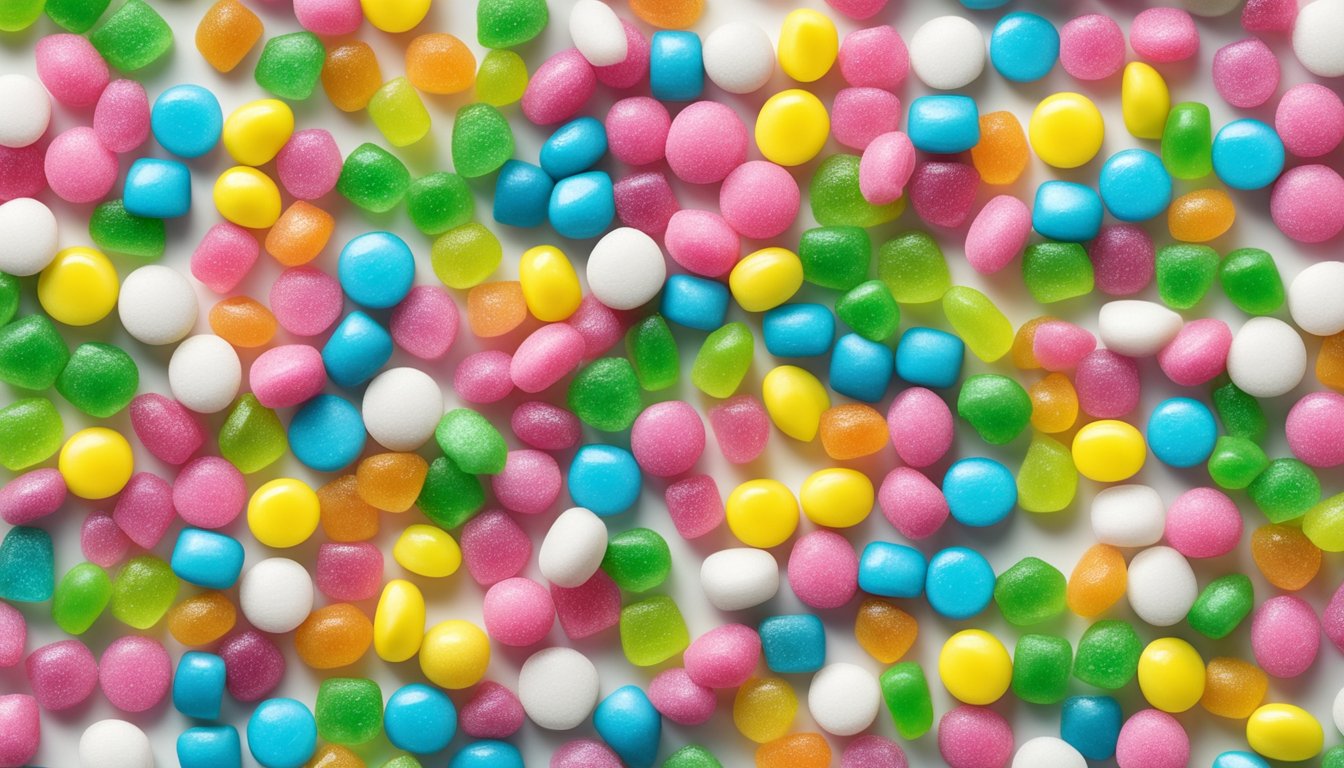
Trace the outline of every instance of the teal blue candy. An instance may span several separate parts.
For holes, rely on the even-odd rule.
[[[317,745],[317,729],[314,715],[302,702],[288,698],[276,698],[261,702],[252,713],[246,728],[246,741],[253,758],[265,768],[301,768],[315,753]]]
[[[52,598],[55,587],[54,556],[52,541],[49,534],[41,529],[23,526],[17,526],[11,529],[0,544],[0,598],[16,602],[42,602]]]

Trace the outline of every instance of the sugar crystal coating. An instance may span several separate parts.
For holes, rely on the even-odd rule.
[[[52,711],[64,710],[78,705],[85,701],[98,684],[98,666],[91,652],[82,642],[74,639],[61,641],[36,649],[29,655],[25,665],[28,678],[35,699],[45,709]]]

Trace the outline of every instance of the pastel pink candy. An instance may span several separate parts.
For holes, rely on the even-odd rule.
[[[1102,419],[1123,418],[1138,406],[1141,386],[1137,365],[1132,358],[1125,357],[1105,349],[1097,349],[1084,357],[1077,365],[1074,377],[1074,384],[1082,411],[1093,418]]]
[[[1288,151],[1299,157],[1316,157],[1329,153],[1344,140],[1344,101],[1331,89],[1316,83],[1304,83],[1289,88],[1282,96],[1275,112],[1274,127]]]
[[[1013,755],[1014,739],[1011,727],[1003,716],[989,708],[964,705],[959,705],[942,716],[939,722],[937,735],[939,752],[949,768],[1006,768]]]
[[[570,640],[577,640],[592,636],[618,624],[621,610],[621,590],[606,572],[599,569],[588,581],[578,587],[568,588],[551,585],[550,590],[557,617],[564,633]]]
[[[555,503],[563,486],[563,477],[556,460],[546,453],[537,450],[523,449],[508,452],[504,469],[499,473],[491,477],[492,490],[496,498],[507,510],[523,514],[539,514],[546,511]]]
[[[878,490],[878,504],[886,518],[897,531],[907,538],[917,540],[929,537],[940,529],[951,512],[945,497],[939,487],[917,470],[907,467],[897,467],[887,474]]]
[[[782,167],[767,161],[750,161],[739,166],[724,181],[720,189],[719,204],[724,218],[734,230],[744,237],[763,240],[776,237],[789,228],[797,217],[801,201],[801,192],[792,175]]]
[[[745,464],[755,460],[765,449],[770,433],[770,420],[761,402],[752,395],[743,394],[731,397],[709,410],[709,420],[722,453],[729,462],[736,464]]]
[[[1191,387],[1209,382],[1224,372],[1228,353],[1232,342],[1232,333],[1226,323],[1216,318],[1201,318],[1185,324],[1172,341],[1158,353],[1157,358],[1160,368],[1172,382],[1182,386]]]
[[[142,85],[134,80],[120,79],[108,84],[97,100],[92,123],[95,132],[105,147],[117,153],[131,152],[145,142],[150,132],[150,107],[146,93]]]
[[[80,537],[81,551],[86,559],[104,568],[109,568],[120,562],[126,555],[131,545],[130,541],[108,514],[94,513],[87,517],[81,527]]]
[[[232,223],[222,222],[211,227],[198,245],[191,258],[191,272],[196,279],[218,294],[228,294],[247,276],[259,257],[260,245],[250,232]],[[274,303],[271,310],[275,311]]]
[[[879,13],[887,4],[888,0],[827,0],[828,4],[833,8],[851,18],[857,20],[865,20]]]
[[[1271,193],[1270,210],[1274,222],[1285,235],[1300,242],[1313,243],[1323,242],[1336,236],[1344,227],[1344,207],[1334,203],[1344,197],[1344,177],[1326,165],[1313,164],[1294,167],[1285,172],[1276,182]]]
[[[1101,14],[1088,14],[1071,20],[1060,29],[1060,60],[1065,72],[1077,79],[1087,81],[1104,79],[1118,73],[1125,63],[1126,47],[1124,34],[1114,20]]]
[[[315,336],[327,331],[340,315],[343,308],[344,296],[338,279],[314,267],[301,266],[284,270],[275,280],[271,287],[269,295],[269,305],[279,325],[287,331],[297,336]]]
[[[422,360],[437,360],[447,353],[455,341],[460,323],[459,311],[455,302],[445,289],[437,286],[422,285],[414,287],[392,312],[389,326],[390,332],[396,345],[410,354]]]
[[[597,79],[594,69],[578,50],[571,48],[555,54],[540,65],[530,78],[521,100],[521,108],[527,119],[537,125],[550,125],[562,122],[578,114],[595,92]]]
[[[980,183],[980,176],[974,167],[964,162],[924,162],[916,168],[910,182],[909,197],[914,210],[923,221],[935,226],[949,228],[959,228],[969,217]]]
[[[1298,10],[1297,0],[1247,0],[1242,10],[1241,25],[1247,32],[1290,32],[1293,28]]]
[[[857,737],[848,744],[842,752],[840,768],[908,768],[907,758],[902,748],[894,742],[881,736],[870,734]]]
[[[901,197],[915,167],[915,150],[907,135],[897,130],[874,137],[866,146],[860,159],[859,180],[860,191],[865,200],[875,205],[883,205],[893,202]]]
[[[545,325],[533,332],[519,344],[512,357],[510,365],[510,376],[513,383],[519,390],[528,393],[537,393],[548,389],[576,369],[582,360],[586,347],[584,337],[570,325],[562,322]]]
[[[358,0],[294,0],[293,8],[296,19],[303,28],[317,35],[336,36],[352,34],[358,30],[364,19],[363,11]]]
[[[666,156],[669,167],[680,180],[695,184],[707,184],[720,182],[732,171],[746,161],[749,140],[746,127],[734,109],[719,102],[699,101],[686,106],[672,121],[666,140]]]
[[[17,767],[27,765],[36,754],[40,743],[40,715],[37,702],[32,696],[21,694],[0,694],[0,765]]]
[[[1344,582],[1336,590],[1323,611],[1321,623],[1325,634],[1340,651],[1344,653]]]
[[[844,79],[850,86],[883,88],[889,90],[895,90],[903,83],[909,72],[909,56],[907,48],[899,33],[889,24],[849,32],[844,38],[838,52],[838,65]]]
[[[1185,491],[1173,501],[1168,509],[1165,524],[1165,536],[1169,545],[1188,558],[1202,558],[1217,557],[1233,551],[1241,539],[1243,524],[1241,514],[1234,502],[1223,493],[1213,488],[1203,487]]]
[[[657,170],[624,177],[614,184],[613,191],[617,215],[623,225],[635,228],[655,238],[661,237],[666,230],[671,217],[680,210],[680,204],[665,175]]]
[[[173,501],[174,489],[167,481],[151,473],[139,472],[132,476],[118,497],[111,517],[133,542],[145,549],[152,549],[159,543],[177,516]]]
[[[1191,15],[1183,9],[1168,7],[1154,7],[1139,12],[1132,20],[1130,30],[1130,44],[1138,56],[1155,63],[1168,63],[1188,59],[1198,51],[1200,41],[1198,29]]]
[[[1033,340],[1033,353],[1042,368],[1048,371],[1065,371],[1073,369],[1082,359],[1096,348],[1096,338],[1092,333],[1072,323],[1057,320],[1044,323],[1037,327]]]
[[[675,723],[686,726],[693,726],[705,723],[713,716],[717,703],[717,695],[713,689],[695,681],[685,668],[673,667],[658,674],[649,683],[648,696],[655,709],[663,716]]]
[[[561,451],[570,449],[577,445],[582,435],[580,422],[572,412],[555,405],[539,401],[529,401],[520,404],[513,412],[510,422],[511,428],[517,438],[524,443],[534,448],[550,451]]]
[[[1088,254],[1093,264],[1095,284],[1098,290],[1110,296],[1127,296],[1140,292],[1150,284],[1155,272],[1155,253],[1151,238],[1145,230],[1133,224],[1111,224],[1103,227],[1088,248]]]
[[[693,475],[668,485],[664,494],[668,514],[680,535],[688,541],[707,534],[719,526],[725,518],[725,510],[716,481],[709,475]]]
[[[949,451],[954,439],[954,423],[951,412],[946,403],[931,390],[921,387],[909,387],[894,398],[887,414],[887,423],[892,442],[898,455],[907,466],[919,468],[926,467],[939,461]]]
[[[226,527],[241,513],[248,499],[247,484],[241,472],[229,461],[217,456],[204,456],[190,462],[182,468],[174,482],[172,500],[178,515],[190,525],[210,529]]]
[[[134,398],[129,407],[131,423],[138,439],[145,448],[159,460],[169,464],[180,465],[189,459],[203,444],[205,437],[202,427],[191,412],[175,400],[155,393],[145,393]]]
[[[469,403],[486,404],[497,402],[508,396],[513,391],[514,386],[510,376],[511,356],[504,352],[496,350],[487,350],[470,355],[463,359],[454,373],[453,382],[454,388],[462,399]]]
[[[37,648],[28,656],[25,665],[30,687],[38,703],[47,711],[59,711],[69,709],[82,703],[90,696],[98,683],[98,665],[91,651],[80,640],[68,639]]]
[[[804,604],[817,609],[837,608],[848,602],[857,590],[858,558],[851,544],[843,537],[829,530],[817,530],[804,535],[794,543],[787,566],[788,581],[795,594]]]
[[[249,383],[259,403],[268,408],[286,408],[298,405],[321,393],[326,382],[326,373],[321,353],[314,347],[304,344],[292,344],[273,347],[261,353],[252,364],[249,373]]]
[[[44,164],[45,177],[52,191],[63,200],[73,203],[88,203],[98,201],[107,196],[116,182],[119,166],[117,155],[104,146],[92,128],[80,126],[72,128],[56,136],[47,149]]]
[[[532,555],[532,543],[527,535],[508,514],[499,510],[491,510],[478,514],[465,524],[459,537],[459,542],[467,569],[473,579],[482,586],[489,586],[517,575],[525,568]]]
[[[1334,467],[1344,463],[1344,397],[1336,392],[1312,392],[1301,398],[1290,410],[1285,421],[1285,430],[1289,447],[1293,454],[1307,464],[1316,467]]]
[[[464,732],[475,739],[507,739],[516,733],[524,723],[525,713],[520,701],[512,690],[494,681],[486,680],[477,685],[471,696],[462,706],[458,714],[460,724]]]
[[[225,638],[216,653],[223,658],[226,666],[226,687],[229,693],[240,702],[246,703],[263,699],[275,690],[284,675],[286,665],[284,656],[273,641],[257,630],[248,629]]]
[[[15,477],[0,488],[0,519],[11,525],[24,525],[56,512],[67,498],[67,484],[59,471],[53,468],[43,468],[30,471]]]
[[[343,165],[343,157],[332,135],[325,129],[315,128],[296,131],[277,154],[275,162],[279,180],[289,194],[300,200],[313,200],[321,197],[335,188]],[[359,3],[354,2],[356,26],[362,19]],[[330,0],[306,0],[310,4],[318,3],[328,5]],[[350,0],[337,0],[333,5],[338,5],[343,1],[348,5]]]
[[[114,640],[103,653],[99,667],[99,684],[104,694],[113,705],[122,711],[134,713],[149,710],[163,700],[171,684],[172,668],[169,655],[159,642],[151,638],[132,635]]]
[[[624,29],[627,43],[627,55],[625,60],[620,63],[594,68],[597,81],[608,87],[619,90],[631,88],[643,81],[648,72],[650,55],[650,42],[630,21],[622,19],[622,25]]]
[[[589,739],[580,739],[567,742],[559,747],[551,756],[550,768],[622,768],[623,764],[617,755],[603,743]]]
[[[566,321],[584,337],[585,343],[584,357],[589,359],[599,357],[624,337],[628,321],[627,314],[606,306],[590,294],[584,297],[576,311]]]
[[[849,87],[837,92],[832,103],[831,118],[832,136],[842,145],[863,151],[879,136],[897,131],[901,115],[901,102],[896,95],[886,90],[870,87]]]
[[[1280,595],[1264,601],[1253,613],[1251,628],[1251,645],[1257,664],[1269,674],[1278,678],[1294,678],[1306,672],[1315,661],[1320,645],[1321,626],[1310,604],[1295,595]]]
[[[703,634],[690,644],[682,655],[686,673],[692,682],[708,688],[737,688],[749,679],[759,663],[762,649],[761,639],[755,630],[742,624],[732,623],[719,626]],[[790,574],[793,574],[793,559],[790,563]],[[795,546],[795,557],[799,550]]]
[[[687,403],[673,400],[656,403],[643,410],[633,423],[630,440],[632,453],[641,469],[656,477],[672,477],[689,471],[699,459],[705,448],[705,430],[698,412]]]
[[[610,107],[604,122],[610,153],[618,160],[629,165],[639,166],[656,162],[664,158],[672,120],[668,112],[661,102],[646,96],[636,96],[617,101]]]
[[[38,78],[56,101],[71,107],[86,107],[93,106],[109,83],[110,75],[106,62],[89,40],[82,36],[73,34],[53,34],[39,40],[35,48],[35,61]]]
[[[27,628],[26,621],[22,613],[7,603],[0,601],[0,668],[9,668],[14,666],[22,660],[25,648],[27,636]]]
[[[502,644],[515,647],[525,647],[540,642],[549,632],[555,621],[555,607],[550,594],[546,587],[526,578],[515,577],[498,582],[489,588],[484,597],[482,612],[485,628],[492,639]]]
[[[1119,768],[1187,768],[1190,756],[1190,743],[1188,735],[1179,722],[1170,714],[1154,709],[1145,709],[1134,714],[1122,726],[1116,746],[1116,763]]]
[[[47,188],[44,166],[46,147],[40,141],[23,148],[12,148],[0,146],[0,202],[25,197],[36,197]]]
[[[1230,105],[1242,108],[1258,107],[1268,101],[1278,88],[1280,77],[1280,67],[1276,56],[1266,44],[1257,38],[1248,38],[1222,47],[1214,55],[1212,66],[1213,81],[1217,90]]]
[[[979,274],[992,274],[1006,267],[1025,247],[1032,228],[1030,211],[1024,202],[1011,195],[1000,195],[991,199],[974,218],[967,232],[964,250],[967,261]]]
[[[741,245],[739,236],[719,214],[711,211],[684,209],[676,212],[669,220],[664,237],[664,243],[670,257],[687,271],[695,274],[713,278],[721,277],[731,271],[738,261]]]
[[[372,598],[381,591],[384,566],[383,554],[377,546],[368,542],[325,542],[318,547],[315,570],[315,584],[322,593],[335,601],[355,602]]]

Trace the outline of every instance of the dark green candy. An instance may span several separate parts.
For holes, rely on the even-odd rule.
[[[900,309],[885,283],[880,280],[869,280],[858,285],[838,298],[835,305],[837,316],[859,335],[871,341],[884,342],[894,334],[900,324]]]
[[[1032,412],[1032,404],[1029,396],[1019,383],[1008,377],[997,374],[978,374],[964,380],[957,401],[957,414],[971,425],[984,441],[992,445],[1002,445],[1016,438],[1029,424]]]
[[[299,101],[309,98],[317,86],[325,59],[326,52],[321,40],[311,32],[301,31],[270,38],[265,44],[255,67],[254,78],[258,85],[270,93],[281,98]]]
[[[1068,640],[1062,637],[1040,634],[1028,634],[1020,637],[1014,650],[1011,687],[1015,695],[1024,701],[1035,704],[1055,704],[1066,698],[1073,659],[1072,649]]]
[[[1022,276],[1028,290],[1039,304],[1048,304],[1086,295],[1092,291],[1094,286],[1094,270],[1086,249],[1079,243],[1044,242],[1030,245],[1022,257]]]
[[[630,428],[642,408],[639,381],[632,365],[625,358],[601,358],[582,368],[574,377],[568,390],[567,399],[568,407],[586,424],[596,429],[608,432],[617,432]]]
[[[1280,523],[1299,518],[1321,499],[1321,485],[1314,471],[1302,461],[1290,457],[1272,460],[1248,487],[1248,492],[1252,500],[1271,522]]]
[[[478,476],[460,470],[448,457],[437,457],[430,465],[416,505],[424,515],[437,525],[446,530],[454,529],[471,519],[486,504],[484,491]]]
[[[20,292],[20,286],[17,278],[7,273],[0,272],[0,328],[9,323],[17,313],[19,304]]]
[[[407,198],[408,212],[413,223],[423,233],[431,236],[438,235],[471,222],[474,212],[474,201],[466,181],[458,174],[446,172],[435,172],[415,180],[410,185]]]
[[[646,391],[658,391],[675,385],[679,379],[680,369],[680,357],[676,341],[665,319],[660,314],[653,314],[631,327],[626,336],[626,348],[640,385]]]
[[[1223,260],[1219,269],[1219,279],[1224,293],[1233,304],[1247,314],[1264,315],[1274,313],[1283,305],[1285,298],[1283,282],[1273,258],[1268,252],[1255,248],[1243,248],[1230,252]]]
[[[88,227],[91,239],[103,251],[118,253],[149,261],[157,260],[163,256],[166,248],[166,226],[162,219],[137,216],[128,212],[120,199],[99,204],[91,215]]]
[[[867,277],[871,257],[872,245],[867,231],[858,226],[832,226],[809,229],[801,235],[798,253],[806,281],[819,286],[839,290],[848,290],[855,287]]]
[[[1344,746],[1334,746],[1325,752],[1322,758],[1321,768],[1344,768]]]
[[[1219,257],[1214,249],[1204,245],[1180,243],[1164,246],[1158,250],[1155,259],[1155,273],[1160,298],[1169,307],[1179,310],[1192,308],[1201,302],[1211,287],[1218,273]]]
[[[46,0],[45,11],[48,17],[59,26],[72,33],[81,34],[92,28],[110,4],[110,0]]]
[[[1131,625],[1123,620],[1101,620],[1091,625],[1083,634],[1079,641],[1074,661],[1074,676],[1086,683],[1108,690],[1116,690],[1127,684],[1135,675],[1143,648],[1143,644]]]
[[[327,742],[343,745],[358,745],[367,743],[377,737],[382,730],[383,699],[379,685],[372,680],[353,678],[329,678],[321,682],[317,696],[314,711],[319,736]]]
[[[379,146],[366,142],[353,150],[345,159],[337,184],[337,190],[353,204],[369,212],[381,213],[392,209],[404,198],[410,185],[410,174],[400,160]]]
[[[1206,105],[1196,102],[1183,102],[1173,106],[1169,112],[1161,139],[1161,154],[1163,162],[1172,177],[1187,180],[1200,179],[1212,172],[1212,135],[1210,111]]]
[[[1020,626],[1035,624],[1060,615],[1066,608],[1066,579],[1060,571],[1044,561],[1034,557],[1028,557],[1021,560],[998,576],[993,593],[994,599],[1004,616],[1010,623]]]
[[[609,539],[601,567],[620,588],[633,592],[643,592],[658,586],[666,580],[672,568],[672,559],[667,542],[655,531],[645,528],[636,528],[616,534]]]
[[[107,418],[123,410],[135,396],[139,382],[139,372],[135,362],[126,352],[115,346],[98,342],[87,342],[77,347],[55,382],[55,388],[65,399],[81,411],[97,418]]]
[[[45,390],[53,385],[69,359],[69,352],[63,339],[50,320],[44,315],[29,315],[0,327],[0,381],[20,388],[32,390]]]
[[[506,461],[508,449],[503,437],[492,423],[476,411],[466,408],[459,408],[446,412],[435,429],[435,439],[441,450],[461,470],[474,475],[486,474],[493,475],[503,471]]]
[[[1220,639],[1230,635],[1250,613],[1254,606],[1254,588],[1248,577],[1239,573],[1232,573],[1215,579],[1204,588],[1187,614],[1187,620],[1192,629],[1211,639]]]

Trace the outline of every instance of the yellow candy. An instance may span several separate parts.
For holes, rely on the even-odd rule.
[[[470,222],[442,234],[431,245],[431,265],[439,279],[447,286],[461,290],[471,288],[485,281],[498,268],[503,256],[502,246],[493,232],[476,222]]]
[[[75,432],[63,445],[58,458],[58,468],[72,494],[85,499],[96,500],[109,498],[119,493],[129,480],[135,467],[131,446],[120,433],[108,428],[94,427]]]
[[[434,525],[415,524],[407,527],[399,537],[393,548],[393,556],[396,562],[410,572],[427,577],[445,577],[457,572],[462,560],[460,547],[450,534]]]
[[[408,31],[418,25],[427,16],[432,0],[360,0],[365,17],[376,28],[384,32],[397,33]]]
[[[279,478],[263,485],[256,490],[249,501],[247,511],[248,526],[257,540],[268,547],[285,548],[296,546],[307,540],[318,527],[320,512],[320,504],[316,492],[303,481],[289,478]]]
[[[958,700],[971,705],[989,705],[1001,698],[1009,687],[1012,675],[1012,663],[1007,650],[997,638],[983,630],[969,629],[954,634],[946,641],[940,653],[938,663],[939,675],[946,689]]]
[[[1092,100],[1080,94],[1063,92],[1054,94],[1041,101],[1033,112],[1028,125],[1029,141],[1037,156],[1046,164],[1059,168],[1073,168],[1081,166],[1093,159],[1101,148],[1104,135],[1104,120]]]
[[[1260,707],[1252,713],[1246,724],[1247,742],[1254,751],[1272,760],[1299,761],[1311,759],[1320,753],[1324,743],[1324,733],[1321,724],[1307,711],[1289,704],[1271,703]]]
[[[825,144],[830,132],[830,118],[822,102],[810,92],[798,89],[790,89],[774,95],[764,103],[759,111],[755,127],[755,142],[766,159],[783,166],[801,165],[815,158]]]
[[[836,61],[839,43],[837,29],[829,17],[815,10],[799,8],[789,13],[784,19],[778,43],[778,57],[782,70],[792,78],[800,82],[809,83],[818,80],[828,72]]]
[[[1101,420],[1084,425],[1076,434],[1072,446],[1073,461],[1079,472],[1089,479],[1100,482],[1119,482],[1132,477],[1143,467],[1146,457],[1146,446],[1143,437],[1137,429],[1126,422],[1115,420]]]
[[[1197,650],[1183,639],[1167,637],[1152,641],[1143,651],[1139,660],[1137,674],[1140,689],[1147,701],[1155,708],[1171,713],[1183,712],[1195,706],[1204,695],[1206,676],[1204,662]]]
[[[426,633],[419,651],[419,661],[422,671],[429,680],[443,688],[454,690],[464,689],[476,684],[484,677],[490,658],[489,640],[485,632],[474,624],[461,620],[449,620],[437,624]]]
[[[426,606],[424,598],[419,588],[409,581],[394,579],[386,584],[379,599],[374,616],[374,647],[378,657],[393,663],[405,661],[416,655],[425,637]]]
[[[492,50],[482,59],[475,81],[475,100],[500,107],[517,102],[525,91],[528,81],[528,72],[524,60],[515,52],[508,50]]]
[[[822,414],[830,407],[830,400],[825,387],[807,370],[794,366],[786,365],[773,368],[762,380],[762,398],[772,421],[783,433],[800,441],[809,442],[814,439],[819,429]]]
[[[99,251],[85,247],[73,247],[59,251],[53,260],[39,275],[37,289],[38,300],[44,311],[56,321],[73,326],[87,326],[102,320],[112,311],[118,298],[119,282],[116,271],[109,259]]]
[[[1171,101],[1168,86],[1159,72],[1148,64],[1136,61],[1128,64],[1125,68],[1122,80],[1121,105],[1123,117],[1127,130],[1137,138],[1157,140],[1161,138],[1171,106]]]
[[[731,492],[725,504],[726,520],[730,531],[743,543],[753,547],[768,548],[781,544],[793,534],[798,524],[798,503],[789,489],[781,483],[772,479],[757,479],[742,483]]]
[[[942,298],[943,311],[956,334],[962,338],[967,346],[977,357],[986,362],[994,362],[1006,355],[1013,346],[1014,334],[1011,322],[986,295],[973,288],[965,286],[953,286],[946,291]]]
[[[294,130],[295,120],[292,110],[285,102],[275,99],[264,99],[247,103],[234,110],[223,123],[222,142],[229,155],[240,165],[259,166],[272,160],[289,139]]]
[[[743,736],[757,743],[768,743],[787,734],[796,716],[798,705],[797,695],[787,681],[775,678],[751,678],[739,687],[734,699],[732,720]]]
[[[582,289],[575,270],[565,254],[555,246],[543,245],[531,248],[523,253],[519,263],[519,280],[524,299],[531,315],[544,322],[556,322],[565,320],[576,311],[582,301]]]
[[[834,528],[845,528],[854,526],[866,519],[874,505],[874,488],[868,477],[862,473],[849,468],[831,468],[818,471],[809,476],[802,484],[799,495],[803,512],[810,520],[818,525]]]
[[[430,116],[418,92],[405,77],[399,77],[387,82],[375,92],[367,107],[371,120],[391,145],[401,147],[416,143],[427,135],[431,126]]]
[[[278,220],[281,213],[281,200],[278,188],[270,177],[254,168],[243,166],[236,166],[223,172],[215,183],[213,196],[217,210],[226,220],[243,227],[254,229],[265,229],[271,227]]]
[[[738,262],[729,275],[729,286],[734,298],[743,309],[749,312],[763,312],[779,306],[789,300],[801,288],[803,281],[803,269],[801,261],[796,254],[782,247],[769,247],[751,253]]]

